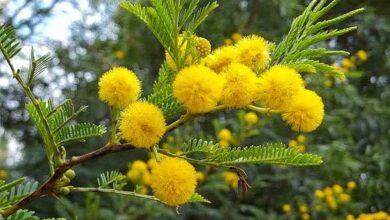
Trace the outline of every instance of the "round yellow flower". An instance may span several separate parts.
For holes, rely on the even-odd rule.
[[[115,57],[119,60],[120,60],[124,59],[125,55],[125,52],[121,50],[119,50],[115,52]]]
[[[294,148],[298,146],[298,142],[295,140],[289,140],[288,145],[289,147],[293,147]]]
[[[223,148],[226,148],[230,146],[230,145],[229,141],[225,140],[220,140],[219,142],[219,146]]]
[[[340,184],[336,184],[332,186],[333,190],[333,192],[338,194],[343,192],[343,190],[342,186],[338,185]]]
[[[306,204],[301,204],[303,205],[299,205],[299,212],[303,213],[307,213],[308,212],[308,208]]]
[[[296,95],[300,90],[304,89],[304,82],[301,76],[298,72],[291,68],[284,66],[278,65],[272,67],[267,71],[260,76],[258,83],[258,100],[264,104],[268,107],[274,109],[281,109],[285,105],[291,102],[292,97]]]
[[[328,187],[325,187],[324,190],[323,190],[326,196],[332,196],[333,195],[333,191],[332,188]]]
[[[303,135],[298,135],[297,137],[297,141],[302,144],[304,144],[306,140],[306,137]]]
[[[210,54],[211,50],[211,46],[210,42],[206,39],[201,37],[196,37],[195,40],[195,46],[201,58],[205,58],[206,57]]]
[[[353,60],[349,58],[344,58],[341,63],[343,67],[347,69],[347,70],[355,66],[355,64]]]
[[[235,42],[241,41],[240,40],[244,37],[239,33],[234,33],[231,35],[231,39]]]
[[[147,102],[137,102],[132,104],[122,112],[120,125],[119,128],[124,139],[128,142],[136,147],[141,148],[149,148],[153,145],[159,142],[159,141],[164,134],[166,130],[166,125],[163,113],[159,108],[152,104]]]
[[[211,54],[205,58],[205,62],[206,66],[207,66],[216,72],[219,73],[221,72],[231,64],[237,60],[237,48],[233,46],[225,46],[216,50]]]
[[[269,63],[271,59],[270,56],[270,52],[269,43],[263,38],[259,36],[253,35],[252,36],[246,37],[245,37],[238,42],[236,46],[237,46],[238,50],[238,61],[241,63],[254,69],[264,69]]]
[[[303,215],[302,213],[301,219],[304,220],[310,220],[310,215],[308,213],[304,213]]]
[[[231,131],[228,129],[224,128],[223,130],[222,128],[218,134],[219,139],[222,140],[230,141],[232,137]]]
[[[303,90],[300,92],[290,100],[290,104],[285,107],[282,116],[283,120],[287,122],[291,126],[293,130],[297,131],[310,132],[318,128],[322,121],[324,117],[324,105],[320,96],[318,96],[315,92],[308,90]]]
[[[225,183],[226,183],[233,188],[237,188],[238,186],[239,177],[235,172],[227,171],[223,173]]]
[[[233,63],[226,68],[221,75],[223,77],[225,84],[222,94],[221,101],[225,106],[238,108],[246,106],[250,104],[254,101],[256,95],[257,89],[257,77],[255,73],[249,68],[241,64]]]
[[[290,204],[283,204],[282,207],[282,211],[285,213],[290,213],[292,209]]]
[[[194,194],[197,182],[196,176],[196,172],[193,166],[186,161],[178,158],[165,157],[161,161],[152,171],[151,180],[151,187],[153,190],[155,196],[166,203],[171,206],[176,206],[181,205],[187,202],[190,197]]]
[[[140,179],[142,176],[142,172],[138,171],[140,170],[130,169],[127,173],[126,175],[128,179],[134,183],[138,183]]]
[[[339,199],[341,203],[345,203],[349,202],[351,198],[349,194],[345,193],[341,193],[339,196]]]
[[[146,171],[148,169],[147,164],[143,161],[139,160],[135,160],[131,165],[131,169],[137,170],[143,172],[141,171]]]
[[[2,169],[0,169],[0,179],[7,179],[8,175],[7,171]]]
[[[154,158],[150,158],[147,162],[148,167],[151,169],[153,169],[157,164],[157,162],[155,158],[153,157]]]
[[[115,67],[103,74],[98,83],[99,87],[98,95],[100,99],[108,104],[108,105],[123,108],[136,101],[140,95],[141,87],[140,81],[137,77],[134,72],[123,67]]]
[[[323,83],[324,87],[329,88],[331,88],[333,85],[333,81],[329,79],[326,79]]]
[[[355,189],[357,185],[356,182],[352,181],[349,181],[347,184],[348,191],[349,190],[351,191]]]
[[[355,220],[355,217],[352,215],[350,214],[346,216],[346,220]]]
[[[188,112],[193,113],[205,113],[210,111],[216,106],[218,102],[221,97],[223,85],[223,80],[214,72],[210,69],[204,66],[199,65],[196,65],[185,68],[178,73],[175,80],[173,84],[173,91],[175,96],[180,102],[184,104]]]
[[[360,61],[364,62],[365,61],[368,59],[368,55],[366,51],[364,50],[360,50],[356,53],[358,54],[356,54]]]
[[[244,119],[247,124],[252,125],[257,123],[258,121],[258,115],[256,113],[252,112],[249,112],[245,114]]]
[[[205,180],[205,176],[204,173],[200,172],[196,172],[196,178],[199,183],[201,183]]]
[[[320,190],[316,190],[314,194],[317,199],[323,199],[325,197],[325,193],[324,192]]]

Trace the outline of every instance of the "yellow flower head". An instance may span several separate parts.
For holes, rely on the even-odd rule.
[[[134,183],[140,182],[139,181],[142,176],[142,172],[141,172],[138,170],[130,169],[127,173],[126,175],[128,179]]]
[[[188,112],[195,113],[204,113],[208,112],[214,108],[217,104],[221,96],[222,92],[223,84],[223,80],[214,72],[210,69],[206,67],[199,65],[196,65],[185,68],[178,73],[175,80],[173,84],[173,91],[175,96],[180,102],[184,104]]]
[[[193,166],[186,161],[178,158],[165,157],[161,161],[152,171],[151,178],[151,187],[153,190],[155,196],[166,203],[171,206],[176,206],[181,205],[187,202],[190,197],[194,194],[197,182],[196,176],[196,172]]]
[[[220,140],[219,142],[219,146],[223,148],[226,148],[230,146],[230,145],[229,141],[225,140]]]
[[[350,201],[351,199],[350,195],[346,193],[342,193],[340,194],[339,195],[339,199],[341,203],[346,203]]]
[[[326,198],[326,202],[329,208],[333,210],[337,209],[337,205],[338,206],[336,201],[334,197],[332,196],[327,196]]]
[[[207,66],[216,72],[219,73],[229,66],[229,65],[237,60],[237,48],[233,46],[225,46],[216,50],[211,54],[205,58],[205,62],[206,66]]]
[[[125,55],[125,52],[121,50],[119,50],[115,52],[115,57],[119,60],[120,60],[124,59]]]
[[[344,58],[341,63],[343,65],[341,66],[347,69],[347,70],[355,66],[355,64],[353,60],[349,58]]]
[[[247,124],[252,125],[257,123],[258,121],[258,115],[256,113],[252,112],[249,112],[245,114],[244,119]]]
[[[140,82],[134,72],[123,67],[116,67],[103,74],[98,83],[99,87],[98,95],[100,99],[108,104],[108,105],[123,108],[136,101],[140,95],[141,87]]]
[[[282,211],[285,213],[290,213],[292,209],[290,204],[283,204],[282,207]]]
[[[228,129],[224,128],[223,130],[222,128],[218,134],[219,139],[222,140],[230,141],[232,137],[231,131]]]
[[[253,69],[263,69],[269,64],[270,60],[270,52],[269,43],[263,38],[259,36],[253,35],[252,36],[246,37],[245,37],[238,42],[236,46],[237,46],[238,50],[238,60],[239,62],[252,68]]]
[[[310,220],[310,215],[308,213],[304,213],[303,215],[302,213],[301,219],[304,220]]]
[[[227,171],[223,173],[225,183],[226,183],[233,188],[237,188],[238,186],[239,177],[235,172]]]
[[[159,142],[159,141],[164,134],[166,130],[166,125],[163,113],[159,108],[152,104],[147,102],[137,102],[132,104],[122,112],[120,125],[119,128],[121,132],[124,139],[128,142],[136,147],[141,148],[149,148],[153,145]]]
[[[293,130],[297,131],[310,132],[318,128],[322,121],[324,117],[324,105],[320,96],[319,96],[314,92],[306,89],[301,91],[290,100],[290,104],[285,107],[282,116],[283,120],[287,122],[291,126]]]
[[[205,180],[205,176],[203,172],[196,172],[196,178],[199,183],[201,183]]]
[[[333,191],[332,188],[328,187],[325,187],[324,190],[323,190],[326,196],[332,196],[333,195]]]
[[[233,63],[226,68],[221,75],[224,79],[225,85],[223,89],[221,100],[222,104],[228,107],[234,107],[238,108],[246,106],[250,104],[254,101],[256,95],[257,89],[257,77],[255,73],[249,68],[241,64]]]
[[[298,92],[304,88],[304,82],[301,76],[298,72],[291,68],[284,66],[279,65],[272,67],[266,72],[261,75],[258,82],[258,100],[263,103],[267,106],[274,109],[281,109],[285,105],[291,102],[292,97],[296,95]]]
[[[325,193],[324,192],[320,190],[316,190],[314,194],[317,199],[323,199],[325,197]]]
[[[140,160],[135,160],[131,165],[131,169],[137,170],[143,172],[141,171],[146,171],[148,169],[147,165],[144,161]]]
[[[157,162],[155,158],[153,157],[151,158],[147,161],[148,168],[149,167],[151,169],[153,169],[157,164]]]
[[[305,135],[299,135],[297,136],[297,140],[300,144],[304,144],[306,140],[306,139]]]
[[[289,140],[288,145],[290,147],[296,148],[298,146],[298,142],[295,140]]]
[[[324,87],[327,88],[331,88],[333,85],[333,81],[329,79],[326,79],[323,83]]]
[[[194,40],[196,50],[200,57],[201,58],[203,58],[209,55],[211,51],[211,45],[210,43],[207,39],[195,36],[194,36],[193,40]],[[165,53],[167,65],[171,70],[178,71],[177,65],[171,55],[166,51]],[[180,47],[180,56],[184,57],[186,55],[188,42],[186,41],[183,43],[184,38],[181,35],[178,39],[178,43]],[[192,55],[191,54],[187,54],[185,62],[186,65],[190,65],[194,63],[194,60]]]
[[[365,61],[368,59],[368,55],[366,51],[364,50],[360,50],[356,53],[358,54],[356,54],[360,61],[364,62]]]
[[[349,181],[347,184],[348,191],[349,190],[351,191],[355,189],[357,185],[356,182],[352,181]]]
[[[0,169],[0,179],[7,179],[8,175],[7,171],[2,169]]]
[[[336,184],[332,186],[333,190],[333,192],[338,194],[343,192],[343,190],[342,186],[338,185],[340,184]]]
[[[231,35],[231,39],[235,42],[237,42],[241,40],[242,39],[242,35],[239,33],[234,33]]]
[[[202,59],[203,58],[207,57],[210,54],[211,50],[211,46],[210,42],[206,39],[201,37],[196,37],[195,40],[195,44],[197,51]]]
[[[350,214],[346,216],[346,220],[355,220],[355,217],[352,215]]]

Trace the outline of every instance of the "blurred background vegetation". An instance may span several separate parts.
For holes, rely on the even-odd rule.
[[[243,145],[258,144],[270,141],[281,141],[301,150],[320,154],[324,161],[323,165],[316,167],[242,166],[248,174],[251,190],[241,197],[237,192],[236,176],[228,171],[199,168],[199,192],[211,201],[210,205],[197,204],[181,207],[179,217],[174,210],[149,201],[96,194],[75,194],[55,200],[48,198],[41,199],[29,207],[43,217],[64,217],[71,219],[153,219],[352,219],[362,213],[377,213],[365,219],[385,219],[390,210],[390,90],[389,83],[390,61],[390,0],[349,0],[343,1],[327,16],[332,16],[361,7],[367,8],[365,13],[342,23],[340,27],[350,24],[358,26],[358,31],[327,42],[322,46],[342,49],[352,52],[350,57],[325,60],[344,69],[348,79],[342,82],[326,76],[304,75],[309,87],[318,92],[325,101],[327,115],[323,124],[317,131],[309,134],[294,133],[277,117],[258,115],[242,111],[231,111],[200,119],[171,134],[164,145],[172,149],[180,150],[180,146],[189,136],[217,141],[225,145]],[[83,121],[91,121],[108,125],[109,109],[97,99],[97,78],[112,66],[122,65],[133,69],[143,82],[143,95],[148,94],[161,64],[164,60],[164,51],[146,27],[134,17],[117,7],[117,1],[80,0],[2,0],[0,21],[14,25],[27,46],[33,46],[42,53],[49,51],[54,57],[50,71],[44,74],[34,88],[34,92],[41,98],[54,97],[56,104],[71,97],[77,105],[89,105],[89,112],[81,115]],[[0,70],[0,179],[12,179],[23,176],[42,182],[47,178],[48,169],[41,142],[24,109],[25,96],[12,80],[1,59]],[[242,36],[253,33],[261,35],[273,42],[279,42],[288,30],[293,18],[300,14],[309,1],[302,0],[222,0],[218,8],[201,27],[198,35],[210,40],[214,48],[233,42]],[[142,151],[133,151],[125,153],[110,155],[75,168],[77,177],[72,184],[86,186],[94,184],[99,173],[114,169],[128,174],[129,181],[138,186],[138,190],[148,194],[147,180],[148,168],[140,161],[148,162],[149,155]],[[77,155],[100,146],[106,139],[74,144],[69,150],[69,154]]]

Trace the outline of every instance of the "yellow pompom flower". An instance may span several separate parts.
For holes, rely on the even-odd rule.
[[[228,129],[224,128],[223,130],[222,128],[218,134],[219,139],[221,140],[230,141],[232,137],[231,131]]]
[[[298,142],[295,140],[289,140],[288,145],[289,147],[296,148],[298,146]]]
[[[201,58],[204,58],[208,56],[211,52],[211,46],[210,42],[206,39],[201,37],[196,37],[195,40],[195,46]]]
[[[219,146],[223,148],[226,148],[230,146],[230,145],[229,141],[225,140],[220,140],[219,142]]]
[[[308,213],[304,213],[301,217],[302,220],[310,220],[310,215]]]
[[[306,140],[306,137],[303,135],[298,135],[297,137],[297,141],[302,144],[304,144]]]
[[[186,161],[178,158],[165,157],[161,161],[152,171],[151,178],[151,187],[153,190],[155,196],[166,203],[171,206],[176,206],[181,205],[187,202],[190,197],[195,193],[195,189],[197,184],[196,172],[193,166]]]
[[[205,63],[206,65],[217,73],[221,72],[225,69],[232,63],[236,62],[237,58],[237,48],[233,46],[224,46],[214,51],[205,58]]]
[[[333,195],[333,191],[332,188],[328,187],[325,187],[324,190],[323,190],[326,196],[332,196]]]
[[[299,212],[303,213],[307,213],[308,212],[308,208],[306,204],[301,204],[303,205],[299,205]]]
[[[290,213],[292,209],[290,204],[283,204],[282,207],[282,211],[285,213]]]
[[[282,65],[278,65],[272,67],[267,71],[260,76],[258,83],[258,100],[264,104],[268,107],[274,109],[281,109],[285,105],[291,102],[292,97],[296,95],[300,90],[304,89],[304,82],[300,74],[295,70],[291,68]]]
[[[257,85],[257,77],[255,73],[249,68],[241,64],[233,63],[226,68],[221,74],[224,80],[225,84],[222,94],[221,101],[225,106],[229,107],[238,108],[246,106],[252,103],[255,99],[256,93],[258,88]]]
[[[350,195],[346,193],[342,193],[339,195],[339,199],[341,203],[346,203],[350,201],[351,199]]]
[[[246,37],[237,42],[238,54],[238,62],[239,62],[253,69],[264,69],[269,63],[271,59],[270,56],[270,48],[269,44],[265,39],[259,36],[254,35]]]
[[[349,181],[347,184],[348,191],[349,190],[351,191],[355,189],[357,185],[356,182],[352,181]]]
[[[205,176],[203,172],[196,172],[196,178],[199,183],[201,183],[205,180]]]
[[[358,54],[356,54],[360,61],[364,62],[368,59],[368,55],[366,51],[364,50],[360,50],[356,53]]]
[[[184,104],[188,112],[193,113],[204,113],[208,112],[214,108],[217,104],[221,97],[223,85],[223,80],[214,72],[210,69],[204,66],[199,65],[196,65],[185,68],[178,73],[175,80],[173,84],[173,92],[178,101]]]
[[[353,60],[349,58],[344,58],[344,60],[343,58],[341,62],[342,66],[343,67],[347,69],[347,70],[355,66],[355,64]]]
[[[137,170],[143,172],[141,171],[146,171],[148,169],[147,164],[143,161],[139,160],[135,160],[131,165],[131,169]]]
[[[346,216],[346,220],[355,220],[355,217],[352,215],[350,214]]]
[[[128,142],[136,147],[141,148],[149,148],[153,145],[159,142],[159,141],[164,134],[166,130],[166,125],[163,113],[158,107],[150,103],[146,102],[137,102],[132,104],[124,110],[121,115],[121,119],[119,128],[121,132],[123,138]]]
[[[343,192],[343,190],[342,186],[338,185],[340,184],[336,184],[332,186],[333,192],[338,194]]]
[[[115,57],[119,60],[120,60],[124,59],[125,55],[125,52],[121,50],[119,50],[115,52]]]
[[[324,117],[324,105],[320,96],[318,96],[314,91],[306,90],[302,90],[290,100],[290,104],[285,107],[283,111],[285,112],[282,115],[283,120],[287,122],[292,128],[295,131],[311,132],[320,126]]]
[[[320,190],[316,190],[314,194],[317,199],[323,199],[325,197],[325,193],[324,192]]]
[[[231,39],[235,42],[241,41],[240,40],[244,37],[239,33],[235,33],[237,32],[233,33],[231,36]]]
[[[238,186],[239,177],[235,172],[227,171],[223,173],[225,183],[226,183],[231,187],[236,189]]]
[[[115,67],[103,74],[98,83],[99,87],[98,93],[100,100],[107,103],[108,105],[123,108],[136,101],[140,95],[141,87],[140,81],[137,77],[134,72],[123,67]]]
[[[245,114],[244,119],[247,124],[252,125],[257,123],[258,121],[258,115],[256,113],[252,112],[249,112]]]

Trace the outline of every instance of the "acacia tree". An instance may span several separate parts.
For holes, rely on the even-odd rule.
[[[146,24],[166,51],[166,62],[161,66],[158,78],[154,84],[151,94],[141,96],[141,83],[134,72],[124,67],[116,67],[103,74],[99,82],[99,98],[110,106],[111,113],[110,139],[104,146],[79,156],[67,156],[65,147],[73,142],[101,136],[107,132],[104,126],[87,123],[76,123],[75,119],[78,114],[86,110],[84,106],[76,111],[70,99],[55,107],[52,100],[38,100],[31,90],[31,86],[39,75],[47,66],[50,60],[48,55],[37,58],[31,53],[29,69],[25,72],[14,66],[12,60],[20,52],[20,41],[16,38],[13,28],[9,26],[2,26],[0,30],[1,43],[0,49],[14,77],[30,100],[26,108],[42,139],[50,170],[50,178],[40,186],[36,183],[27,182],[22,178],[9,183],[1,182],[0,189],[1,194],[0,213],[4,218],[16,213],[17,217],[32,216],[31,212],[21,209],[26,205],[43,196],[56,196],[73,192],[97,192],[117,194],[153,200],[174,207],[193,202],[210,202],[202,196],[196,193],[196,176],[193,164],[232,170],[239,176],[238,184],[241,191],[246,191],[250,187],[246,179],[245,171],[237,166],[244,164],[273,164],[299,166],[320,165],[322,161],[320,156],[302,153],[292,148],[286,148],[282,143],[263,143],[255,146],[223,148],[213,142],[198,140],[190,140],[183,144],[183,153],[178,155],[159,147],[160,140],[166,134],[197,117],[205,116],[209,113],[229,109],[248,109],[263,114],[280,114],[282,118],[294,131],[311,132],[320,126],[324,116],[324,107],[321,97],[314,92],[305,88],[301,73],[327,73],[341,80],[345,78],[344,73],[337,68],[319,61],[323,57],[349,55],[347,51],[330,51],[323,48],[312,48],[315,44],[355,30],[356,26],[338,30],[323,30],[341,21],[362,12],[364,9],[358,9],[328,20],[318,20],[340,1],[335,0],[328,3],[326,0],[312,1],[300,16],[295,19],[287,36],[277,44],[269,42],[260,36],[252,35],[244,38],[235,45],[223,47],[211,51],[211,46],[207,39],[196,36],[196,30],[213,10],[219,6],[215,1],[202,7],[198,6],[199,1],[168,0],[163,2],[151,0],[151,6],[144,6],[139,3],[122,2],[120,6],[137,17]],[[103,173],[98,179],[98,187],[84,187],[74,186],[69,183],[75,176],[72,167],[111,153],[132,150],[137,148],[152,152],[157,164],[152,171],[151,186],[155,195],[143,195],[126,189],[125,176],[116,171]]]

